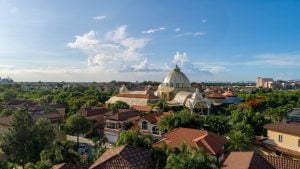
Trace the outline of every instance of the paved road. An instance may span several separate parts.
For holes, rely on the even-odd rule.
[[[79,137],[79,142],[82,143],[86,143],[90,145],[90,146],[94,146],[94,144],[92,140],[82,137]],[[72,141],[77,142],[77,137],[75,136],[67,135],[67,140],[68,140]]]

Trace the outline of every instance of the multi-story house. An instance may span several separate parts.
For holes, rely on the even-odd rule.
[[[113,110],[105,114],[105,123],[104,134],[107,139],[109,143],[115,143],[117,140],[121,132],[128,129],[133,125],[137,123],[140,117],[140,113],[131,109],[120,109],[116,110]]]
[[[298,122],[294,122],[285,121],[281,122],[270,124],[265,125],[264,128],[267,129],[267,134],[268,138],[262,142],[263,146],[272,150],[277,154],[280,155],[287,156],[291,156],[296,158],[300,158],[300,123]]]

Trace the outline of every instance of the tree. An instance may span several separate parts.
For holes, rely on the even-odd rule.
[[[9,160],[16,163],[20,165],[24,168],[24,165],[29,162],[34,162],[39,160],[39,155],[42,149],[44,149],[54,138],[54,134],[53,129],[49,121],[43,119],[39,120],[35,123],[29,113],[25,108],[21,108],[14,113],[12,121],[8,130],[3,133],[0,137],[0,146],[3,151],[9,156]]]
[[[153,142],[153,141],[152,137],[149,135],[143,135],[138,132],[140,131],[131,131],[127,130],[129,131],[123,131],[120,135],[116,143],[117,146],[124,145],[126,144],[138,147],[147,148],[148,150],[151,146]]]
[[[251,125],[247,124],[244,122],[240,122],[233,125],[231,131],[227,134],[229,138],[229,142],[227,148],[227,150],[232,151],[239,151],[250,150],[252,147],[252,143],[254,142],[255,138],[255,133]]]
[[[34,136],[33,128],[34,122],[27,110],[23,108],[19,110],[13,115],[13,119],[11,123],[11,127],[5,132],[1,136],[0,141],[1,139],[0,145],[1,149],[8,155],[10,160],[16,163],[21,165],[23,168],[26,163],[31,161],[30,157],[32,152],[33,145],[32,143],[32,139]]]
[[[120,101],[116,101],[116,102],[112,104],[108,104],[108,108],[111,109],[128,109],[130,107],[126,102]]]
[[[80,134],[84,134],[88,132],[91,126],[91,122],[83,116],[81,114],[77,113],[77,114],[72,115],[67,118],[65,124],[66,130],[68,133],[76,135],[77,139],[77,146],[79,146],[79,136]]]
[[[64,163],[62,162],[68,163],[79,164],[80,160],[78,153],[74,150],[75,145],[74,142],[70,141],[54,141],[49,148],[48,148],[44,150],[40,153],[41,161],[45,161],[49,160],[52,164]]]
[[[187,169],[185,168],[192,169],[200,169],[198,168],[205,169],[217,169],[217,162],[216,158],[212,156],[207,154],[201,149],[187,149],[187,146],[186,148],[182,150],[178,153],[170,153],[167,159],[166,166],[165,168],[168,169]]]

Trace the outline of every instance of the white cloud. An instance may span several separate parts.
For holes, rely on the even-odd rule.
[[[126,31],[127,29],[127,25],[121,25],[123,26],[119,26],[116,30],[112,31],[110,31],[106,34],[108,39],[112,40],[118,42],[116,41],[123,40],[127,35]]]
[[[103,20],[107,18],[106,16],[96,16],[92,18],[95,20],[99,20],[97,21]]]
[[[181,67],[183,67],[186,62],[188,62],[188,60],[187,56],[185,52],[181,53],[177,51],[175,55],[174,56],[172,63],[179,65]]]
[[[244,62],[244,64],[251,65],[257,65],[276,66],[300,66],[300,54],[298,53],[269,53],[267,54],[262,54],[254,56],[254,58],[248,61]]]
[[[179,28],[180,27],[174,29],[175,32],[180,32],[182,30]]]
[[[154,33],[160,31],[162,31],[166,29],[165,27],[161,27],[159,28],[146,30],[141,32],[141,33],[146,34]]]
[[[19,8],[15,7],[13,7],[10,9],[10,13],[13,15],[17,14],[19,12]]]
[[[88,58],[87,62],[89,68],[96,69],[104,71],[109,71],[109,72],[113,71],[117,72],[121,70],[124,66],[129,67],[138,63],[145,58],[141,58],[139,51],[145,47],[149,41],[149,39],[142,38],[128,37],[127,32],[127,25],[123,25],[116,28],[115,30],[107,32],[105,38],[98,38],[95,31],[91,31],[87,33],[80,36],[75,36],[75,41],[67,44],[68,47],[81,50],[86,54]]]
[[[177,37],[190,36],[195,36],[193,37],[199,36],[203,36],[209,34],[205,32],[184,32],[186,33],[181,33],[176,35],[175,37],[179,38]]]

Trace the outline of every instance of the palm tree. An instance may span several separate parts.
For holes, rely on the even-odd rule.
[[[242,151],[249,150],[251,147],[252,142],[252,138],[248,135],[245,133],[244,133],[241,131],[232,130],[228,135],[229,137],[229,143],[227,149],[230,151]]]

